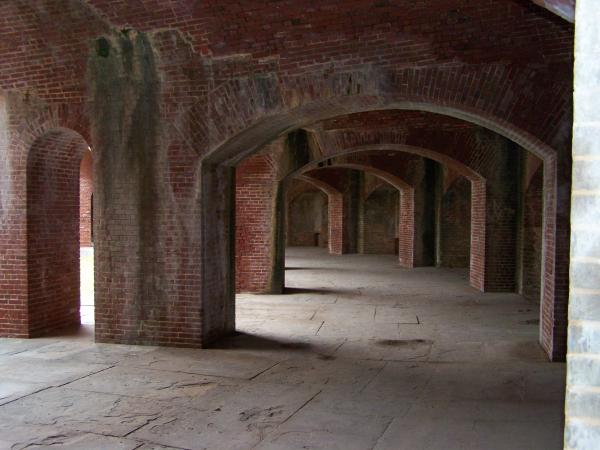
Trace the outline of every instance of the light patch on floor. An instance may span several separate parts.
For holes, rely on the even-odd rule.
[[[244,294],[237,296],[237,333],[209,350],[173,349],[93,343],[90,336],[29,340],[0,339],[0,448],[147,449],[202,449],[445,450],[562,449],[565,364],[547,362],[537,343],[539,307],[514,294],[481,294],[468,286],[466,271],[428,268],[409,270],[398,267],[394,256],[360,255],[329,256],[322,249],[292,248],[287,250],[286,294],[268,296]],[[81,258],[89,273],[82,275],[82,286],[92,281],[90,252]]]

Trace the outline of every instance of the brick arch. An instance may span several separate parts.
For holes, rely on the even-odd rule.
[[[12,183],[4,186],[0,216],[0,242],[4,243],[0,265],[0,336],[15,337],[30,337],[44,333],[48,329],[39,315],[35,317],[31,315],[30,300],[34,294],[39,296],[40,291],[36,286],[37,292],[29,288],[34,283],[30,273],[30,241],[28,233],[31,224],[27,220],[33,217],[27,206],[31,204],[28,198],[34,183],[29,175],[34,166],[40,167],[44,148],[72,148],[78,140],[81,144],[81,148],[88,148],[86,136],[89,130],[83,107],[68,105],[50,105],[32,96],[22,95],[16,92],[0,92],[0,98],[5,115],[2,119],[6,128],[7,148],[6,157],[0,161],[0,169]],[[77,166],[74,180],[78,184],[79,174],[79,166]],[[69,313],[71,318],[76,315]]]
[[[79,181],[81,161],[88,148],[88,144],[78,132],[64,128],[55,128],[48,131],[34,141],[30,148],[27,159],[27,307],[27,336],[32,337],[39,336],[66,327],[78,325],[80,321],[79,306],[80,302],[79,249],[80,239],[79,196]]]
[[[534,90],[521,91],[529,84],[527,72],[516,72],[504,66],[482,68],[446,68],[387,71],[376,69],[331,74],[323,72],[287,77],[270,74],[231,80],[220,85],[176,120],[174,125],[179,139],[196,152],[204,167],[227,169],[284,133],[339,115],[378,110],[415,110],[445,115],[472,123],[497,133],[531,152],[544,161],[544,234],[541,320],[543,324],[540,341],[551,358],[562,358],[563,334],[555,321],[566,308],[567,296],[555,297],[556,280],[567,273],[562,268],[556,269],[557,175],[557,153],[549,144],[560,141],[559,130],[548,125],[548,116],[532,109],[534,104],[548,104],[552,110],[568,110],[568,97],[561,88],[552,100]],[[204,189],[209,194],[222,190],[216,185],[224,180],[224,172],[216,175],[204,170],[201,176],[215,189]],[[215,205],[215,199],[203,194],[200,212],[203,216],[216,209],[228,210],[228,205]],[[208,228],[203,230],[201,248],[221,233],[211,229],[209,221],[202,219]],[[211,268],[204,278],[225,280],[229,277],[225,266],[214,273]],[[230,305],[233,300],[233,293],[224,285],[217,295]],[[482,195],[486,189],[472,189],[478,204],[485,204]],[[472,265],[485,264],[485,252],[479,252]],[[474,284],[484,287],[485,279],[479,278]],[[230,251],[225,247],[213,254],[226,254]],[[482,243],[478,239],[473,247],[482,248]]]
[[[370,143],[346,147],[341,147],[337,145],[327,147],[332,151],[322,158],[310,162],[293,173],[300,173],[318,167],[319,164],[336,157],[358,155],[365,152],[378,151],[389,151],[406,153],[430,159],[447,166],[466,178],[473,182],[481,182],[485,183],[485,178],[479,173],[463,162],[438,151],[422,147],[391,142],[382,142],[376,144]],[[410,186],[398,177],[394,177],[409,188]],[[345,164],[352,164],[351,159]]]
[[[543,200],[542,267],[540,295],[540,343],[552,359],[562,359],[563,335],[565,326],[563,313],[566,308],[568,299],[566,295],[556,294],[557,280],[562,281],[561,272],[565,274],[567,269],[556,265],[557,256],[562,244],[556,240],[558,182],[557,157],[549,147],[543,146],[533,150],[526,148],[543,162]],[[471,248],[470,267],[475,269],[471,274],[471,285],[483,291],[486,285],[486,245],[490,242],[486,237],[486,179],[466,164],[438,151],[398,143],[398,137],[393,133],[388,134],[366,133],[348,138],[348,133],[342,133],[341,139],[327,139],[327,155],[311,164],[316,165],[320,162],[340,156],[374,150],[395,151],[404,151],[435,160],[451,168],[471,181]]]
[[[367,165],[355,163],[335,163],[329,167],[333,168],[337,167],[364,171],[372,174],[378,178],[389,184],[398,190],[400,202],[399,207],[400,214],[399,221],[399,262],[402,267],[409,268],[414,267],[415,244],[414,227],[415,227],[414,188],[401,178],[383,170]]]
[[[371,144],[367,145],[342,149],[319,160],[310,163],[297,171],[300,172],[309,170],[329,159],[344,155],[357,155],[367,151],[394,151],[413,154],[434,160],[451,168],[471,182],[471,236],[469,274],[469,281],[471,286],[481,291],[485,291],[485,255],[486,235],[485,222],[486,206],[486,180],[478,173],[458,160],[438,152],[429,149],[401,144],[384,144],[378,145]],[[415,243],[414,234],[415,219],[414,214],[414,189],[398,177],[394,177],[400,184],[400,233],[399,252],[400,264],[404,267],[414,267],[414,247]],[[343,167],[376,170],[381,175],[386,173],[382,170],[377,170],[361,164],[351,163],[337,163],[334,159],[332,167]],[[388,179],[391,174],[387,174]]]
[[[447,166],[471,181],[471,232],[470,269],[470,285],[484,292],[486,284],[486,246],[488,242],[486,235],[486,179],[467,165],[438,151],[397,143],[394,135],[380,135],[374,134],[358,139],[352,138],[327,141],[328,154],[320,160],[310,163],[310,167],[317,166],[319,162],[346,155],[356,155],[365,151],[403,151],[435,160]],[[555,265],[556,255],[556,218],[557,210],[556,199],[558,183],[556,157],[552,155],[540,158],[543,162],[543,211],[542,256],[541,254],[542,268],[540,300],[541,305],[540,312],[540,343],[550,355],[559,353],[554,346],[560,344],[560,339],[555,339],[555,334],[561,330],[561,325],[557,325],[557,316],[554,310],[565,308],[567,300],[555,295],[556,271]]]
[[[200,156],[214,163],[234,163],[242,159],[285,132],[340,115],[377,110],[391,109],[425,111],[449,116],[470,122],[495,132],[511,140],[542,158],[552,157],[555,153],[549,143],[554,142],[559,131],[548,126],[545,117],[533,109],[529,118],[515,110],[518,105],[522,110],[533,108],[522,104],[524,100],[549,102],[549,108],[559,110],[568,105],[568,95],[560,89],[552,100],[535,90],[523,92],[523,87],[529,85],[531,73],[526,71],[518,72],[503,65],[481,68],[431,68],[399,70],[375,69],[328,73],[322,71],[289,77],[272,73],[224,82],[178,117],[173,126],[183,140]],[[510,92],[523,94],[509,96]]]

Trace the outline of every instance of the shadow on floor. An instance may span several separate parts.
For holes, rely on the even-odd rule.
[[[296,294],[317,294],[326,295],[347,294],[350,292],[348,291],[334,289],[320,288],[307,288],[289,287],[285,287],[283,293],[291,295]]]
[[[256,350],[294,350],[303,351],[310,350],[311,346],[309,343],[284,339],[279,340],[258,335],[241,332],[236,332],[230,336],[219,340],[213,343],[209,348],[216,349],[233,349]]]
[[[94,340],[94,325],[82,324],[63,328],[49,332],[38,338],[78,338],[78,339],[82,338],[88,340]]]

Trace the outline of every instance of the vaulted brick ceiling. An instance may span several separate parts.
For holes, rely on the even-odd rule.
[[[447,116],[427,112],[403,110],[379,110],[340,116],[320,122],[320,128],[325,131],[353,129],[373,129],[377,128],[410,129],[418,129],[422,130],[431,129],[453,131],[471,129],[476,126],[469,122]]]
[[[457,66],[496,63],[525,66],[537,71],[546,66],[549,73],[569,72],[572,65],[573,26],[527,0],[424,0],[417,2],[405,0],[361,0],[350,2],[331,0],[312,2],[252,0],[237,2],[218,0],[189,1],[184,0],[6,0],[0,3],[0,87],[6,89],[32,89],[36,95],[51,101],[81,101],[85,93],[84,80],[86,61],[94,39],[110,30],[133,28],[139,30],[177,30],[201,60],[207,57],[219,58],[244,67],[274,68],[282,73],[294,73],[337,66],[347,69],[369,66],[400,68],[410,67]],[[554,11],[568,10],[569,0],[534,0]],[[210,75],[215,77],[219,74],[214,68]]]

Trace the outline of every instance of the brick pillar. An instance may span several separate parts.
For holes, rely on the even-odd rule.
[[[201,241],[202,261],[200,271],[202,275],[201,286],[202,314],[202,339],[203,345],[235,331],[235,252],[234,245],[236,232],[235,223],[235,169],[224,165],[215,165],[204,162],[202,168],[202,195],[201,199],[202,205]]]
[[[576,16],[575,110],[573,149],[573,184],[571,218],[571,240],[569,324],[568,331],[566,420],[565,433],[565,448],[571,449],[590,450],[597,448],[600,440],[600,263],[600,193],[598,181],[600,177],[600,110],[598,103],[600,88],[600,35],[597,30],[600,19],[600,4],[595,0],[578,0]]]
[[[342,194],[338,192],[331,193],[328,193],[328,216],[329,238],[329,252],[332,254],[339,255],[343,254],[343,230],[344,204]]]
[[[282,268],[284,263],[282,260],[284,243],[280,240],[284,237],[281,229],[284,222],[282,201],[281,197],[283,190],[279,186],[277,170],[273,165],[269,155],[255,155],[248,158],[238,165],[236,169],[236,292],[279,293],[283,291],[283,279],[277,267]]]
[[[471,222],[470,245],[470,258],[469,269],[470,285],[475,288],[483,292],[485,288],[486,266],[485,267],[486,255],[486,185],[485,181],[479,180],[471,180]]]
[[[14,107],[10,96],[4,97],[0,94],[0,154],[7,156],[0,159],[0,172],[3,182],[0,188],[0,192],[2,199],[2,208],[0,212],[0,241],[2,248],[0,255],[0,337],[29,337],[28,309],[27,300],[28,295],[27,280],[27,235],[26,212],[26,196],[17,194],[26,192],[26,179],[25,175],[26,151],[17,141],[14,137],[16,120],[14,116]]]
[[[414,244],[415,222],[414,199],[414,189],[404,189],[400,191],[399,208],[399,223],[398,227],[399,241],[399,263],[402,267],[409,268],[414,268],[414,257],[415,251]]]
[[[99,39],[88,63],[88,84],[91,96],[89,105],[94,147],[95,316],[96,340],[102,342],[157,345],[200,346],[206,343],[204,308],[215,307],[213,302],[203,302],[204,298],[218,300],[216,289],[221,283],[211,284],[202,270],[208,261],[215,265],[208,248],[199,248],[199,231],[204,232],[203,219],[197,210],[200,195],[207,195],[206,190],[198,187],[199,169],[193,163],[198,159],[184,158],[190,152],[177,154],[166,143],[162,86],[150,40],[145,34],[132,31]],[[228,192],[226,188],[210,191],[214,203]],[[211,212],[216,218],[219,212],[214,207]],[[182,191],[188,196],[182,204]],[[224,305],[217,305],[225,312]]]

